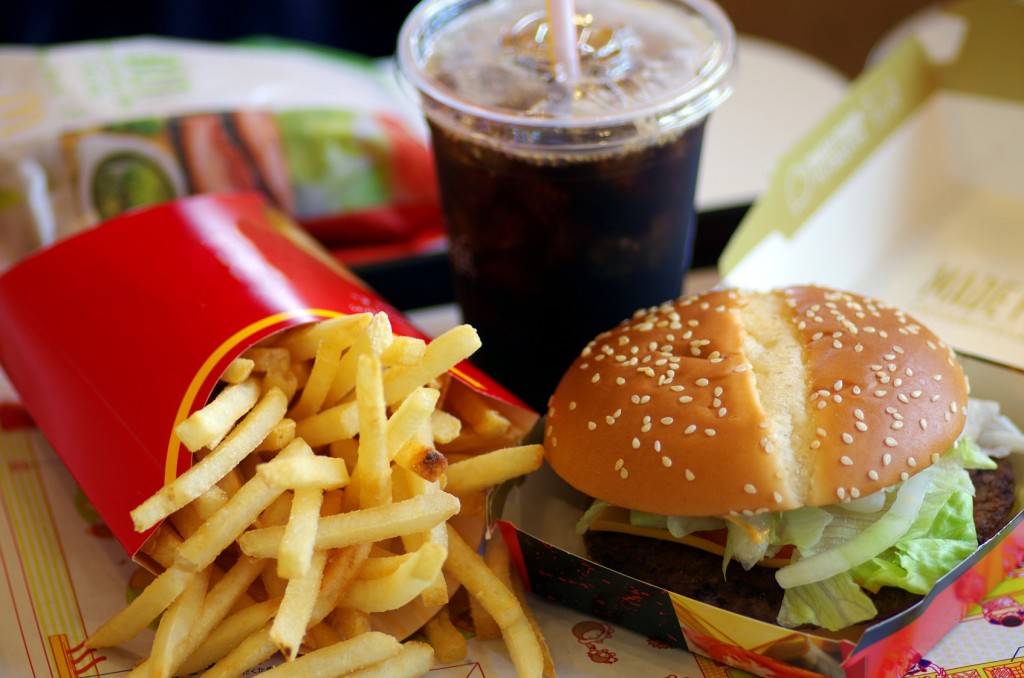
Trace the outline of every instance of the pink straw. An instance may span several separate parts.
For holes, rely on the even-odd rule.
[[[548,19],[550,30],[551,46],[555,79],[559,82],[574,83],[578,80],[580,72],[579,57],[577,45],[577,35],[575,21],[575,0],[546,0]]]

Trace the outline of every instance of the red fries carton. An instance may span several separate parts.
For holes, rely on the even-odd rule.
[[[190,466],[191,455],[173,434],[176,424],[204,405],[224,368],[248,347],[272,333],[294,325],[359,312],[387,312],[395,334],[425,338],[409,321],[325,254],[286,217],[257,194],[206,194],[131,212],[67,238],[20,261],[0,277],[0,362],[29,412],[126,551],[134,556],[150,534],[135,532],[128,512]],[[479,391],[516,424],[528,430],[536,418],[520,401],[466,362],[451,371],[459,385]]]
[[[1024,134],[1024,78],[1004,64],[1024,62],[1024,8],[1023,4],[981,0],[946,5],[958,39],[954,49],[933,57],[913,38],[854,83],[848,96],[778,162],[769,190],[755,203],[718,264],[726,284],[758,289],[814,282],[887,300],[925,323],[956,350],[970,378],[972,397],[998,401],[1008,418],[1024,426],[1021,392],[1024,363],[1024,277],[1020,263],[1024,250],[1024,156],[1013,142]],[[976,606],[1013,571],[1024,565],[1024,514],[1018,513],[1001,532],[940,580],[922,602],[885,622],[841,634],[813,633],[750,620],[635,580],[591,562],[572,526],[590,501],[548,472],[531,475],[504,506],[502,527],[515,549],[533,592],[759,676],[828,676],[870,678],[948,674],[930,667],[929,654],[966,614],[987,619],[976,637],[977,661],[950,676],[1021,675],[1020,629],[999,626],[999,616]],[[1024,478],[1024,455],[1014,454],[1019,512]]]

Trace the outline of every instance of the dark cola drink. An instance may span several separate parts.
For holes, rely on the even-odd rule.
[[[427,0],[414,10],[401,31],[398,49],[399,71],[416,90],[432,135],[457,296],[465,321],[477,327],[484,344],[473,360],[512,391],[541,412],[564,370],[590,339],[641,309],[679,296],[690,259],[694,225],[694,191],[706,116],[729,95],[734,46],[733,28],[724,14],[710,0],[577,0],[574,22],[579,65],[572,80],[552,61],[547,18],[542,0]]]
[[[691,256],[694,220],[693,198],[703,126],[693,126],[667,140],[640,149],[582,159],[531,158],[513,156],[454,137],[442,129],[434,129],[433,140],[450,243],[450,257],[455,273],[457,299],[467,320],[477,328],[484,344],[473,361],[534,407],[542,409],[562,373],[591,338],[630,316],[634,311],[678,296]]]

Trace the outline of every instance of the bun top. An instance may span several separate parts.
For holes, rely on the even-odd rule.
[[[548,461],[559,475],[578,490],[621,507],[667,515],[703,516],[754,513],[832,504],[869,495],[927,468],[954,443],[966,423],[967,381],[952,351],[925,327],[900,310],[870,298],[820,287],[792,287],[763,293],[720,289],[646,309],[590,342],[563,377],[549,403],[545,439]]]

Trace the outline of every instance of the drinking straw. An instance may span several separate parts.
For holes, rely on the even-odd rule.
[[[553,73],[557,82],[575,83],[578,79],[580,70],[575,19],[575,0],[546,0],[546,6],[550,31]]]

